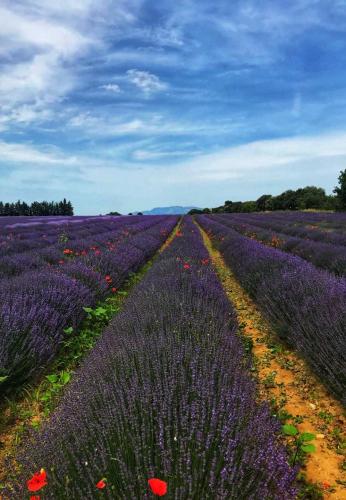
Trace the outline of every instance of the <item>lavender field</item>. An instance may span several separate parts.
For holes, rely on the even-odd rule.
[[[343,474],[345,449],[342,441],[346,386],[346,214],[295,212],[269,214],[225,214],[188,216],[2,217],[0,221],[0,412],[0,499],[141,499],[162,496],[173,499],[286,500],[304,498],[344,498]],[[246,315],[258,314],[271,332],[265,342],[271,354],[264,362],[286,360],[282,369],[290,376],[278,383],[268,370],[263,381],[255,347],[257,331],[249,338],[243,325],[244,310],[229,294],[236,286],[247,299]],[[314,469],[314,460],[323,461],[328,451],[330,471]],[[282,387],[286,384],[292,399],[283,401]],[[71,365],[68,357],[73,348],[78,355]],[[305,394],[306,379],[313,380]]]

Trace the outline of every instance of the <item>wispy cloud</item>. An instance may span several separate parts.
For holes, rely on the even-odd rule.
[[[78,128],[81,134],[91,137],[96,138],[100,136],[106,138],[130,135],[149,136],[184,136],[189,135],[206,136],[213,132],[221,134],[228,134],[232,129],[232,124],[223,121],[218,122],[212,121],[203,123],[199,122],[195,123],[176,119],[169,119],[159,114],[142,112],[128,114],[127,119],[115,116],[99,116],[86,112],[71,117],[67,126],[70,128]]]
[[[15,163],[27,164],[62,165],[77,165],[77,158],[73,156],[67,156],[53,148],[52,146],[44,148],[38,148],[29,144],[15,143],[1,142],[0,143],[0,163],[4,164]]]
[[[10,9],[0,8],[0,16],[2,25],[1,32],[2,38],[1,49],[6,58],[0,77],[0,104],[8,109],[12,109],[19,105],[33,106],[48,104],[60,99],[72,88],[74,79],[73,75],[67,65],[68,61],[84,51],[91,42],[90,38],[68,27],[49,20],[33,18],[32,16],[20,14]],[[16,119],[16,112],[11,116]],[[22,57],[15,57],[18,53]]]
[[[330,134],[325,134],[314,136],[285,138],[257,141],[235,147],[224,149],[216,153],[203,155],[184,164],[179,167],[187,173],[189,179],[193,178],[205,181],[225,181],[239,178],[248,179],[249,173],[257,176],[265,171],[283,167],[288,173],[291,165],[298,165],[302,170],[302,177],[305,166],[317,160],[325,162],[325,166],[333,158],[341,163],[340,158],[346,158],[346,132]]]
[[[111,15],[106,18],[106,13],[112,2],[105,0],[96,1],[92,0],[80,1],[58,6],[46,0],[13,3],[5,1],[0,8],[1,28],[0,55],[3,59],[0,81],[0,102],[7,125],[11,123],[29,123],[49,116],[48,109],[56,109],[55,105],[65,99],[67,95],[81,84],[76,66],[74,63],[92,52],[100,52],[106,44],[99,35],[107,30],[110,25],[115,26],[133,22],[134,14],[129,12],[124,2],[120,0],[116,7],[111,9]],[[94,30],[89,30],[90,14],[94,14]],[[117,87],[107,88],[114,92]]]
[[[109,84],[105,84],[100,86],[100,88],[110,92],[116,93],[120,93],[121,91],[121,89],[119,85],[118,84],[110,83]]]
[[[152,74],[147,71],[143,71],[135,69],[131,69],[127,71],[128,80],[132,83],[142,91],[147,94],[151,93],[165,90],[167,88],[167,84],[161,81],[157,75]]]
[[[138,149],[132,152],[132,157],[134,160],[143,161],[157,160],[168,159],[175,159],[183,157],[186,158],[200,154],[201,154],[201,150],[182,150],[162,151],[148,150],[142,149]]]

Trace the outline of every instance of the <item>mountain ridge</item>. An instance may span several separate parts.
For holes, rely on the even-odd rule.
[[[182,206],[170,206],[168,207],[156,207],[150,210],[142,211],[143,215],[180,215],[188,213],[191,209],[197,208],[199,207],[191,206],[186,207]]]

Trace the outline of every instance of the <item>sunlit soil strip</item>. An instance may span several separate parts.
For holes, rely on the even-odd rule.
[[[57,405],[66,384],[61,385],[51,392],[53,388],[46,376],[50,374],[56,375],[58,382],[64,373],[72,375],[87,354],[93,347],[106,326],[122,308],[124,302],[134,286],[140,282],[153,263],[157,255],[163,251],[174,239],[181,225],[181,218],[178,223],[152,259],[145,263],[141,269],[127,280],[117,294],[98,304],[95,310],[100,307],[108,311],[103,317],[86,319],[72,340],[67,339],[66,345],[46,373],[42,376],[41,380],[34,385],[27,386],[17,398],[8,398],[5,404],[0,406],[0,500],[3,500],[1,493],[9,468],[7,460],[15,467],[14,456],[26,429],[39,426],[43,420],[47,418]]]
[[[158,251],[158,253],[162,253],[171,243],[176,236],[180,234],[181,223],[182,221],[182,217],[181,217],[173,230],[161,247]]]
[[[242,333],[253,341],[253,353],[259,381],[259,393],[261,398],[271,401],[276,413],[282,421],[293,424],[302,432],[310,432],[316,435],[315,444],[316,452],[308,455],[303,470],[306,480],[319,486],[325,499],[346,500],[346,474],[345,470],[346,438],[344,430],[346,421],[344,410],[338,402],[326,392],[326,390],[311,372],[302,359],[282,344],[263,317],[254,303],[240,285],[231,271],[226,265],[220,252],[214,248],[207,234],[200,228],[203,238],[219,277],[228,296],[235,308]],[[316,496],[308,498],[319,498]]]

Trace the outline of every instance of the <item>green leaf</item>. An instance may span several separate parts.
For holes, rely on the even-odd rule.
[[[92,313],[93,311],[93,309],[89,307],[83,307],[83,310],[88,313]]]
[[[66,372],[62,372],[60,375],[60,379],[61,383],[65,385],[66,384],[69,382],[71,377],[70,373]]]
[[[302,442],[305,442],[314,440],[316,436],[314,434],[310,433],[302,433],[299,438]]]
[[[312,453],[316,451],[316,449],[315,445],[311,444],[309,444],[301,446],[301,450],[306,453]]]
[[[8,378],[8,376],[0,376],[0,383],[1,383],[7,380]]]
[[[47,380],[53,384],[57,383],[58,379],[58,376],[56,374],[46,375]]]
[[[298,434],[298,431],[296,427],[290,424],[285,424],[282,426],[282,430],[285,435],[294,436]]]
[[[44,401],[49,401],[51,398],[51,394],[49,393],[44,393],[40,398],[41,401],[46,402]]]
[[[107,311],[106,309],[102,307],[99,307],[95,309],[95,314],[98,315],[104,315]]]
[[[64,331],[64,333],[68,334],[72,334],[73,332],[73,327],[71,326],[67,328],[66,328],[62,331]]]

